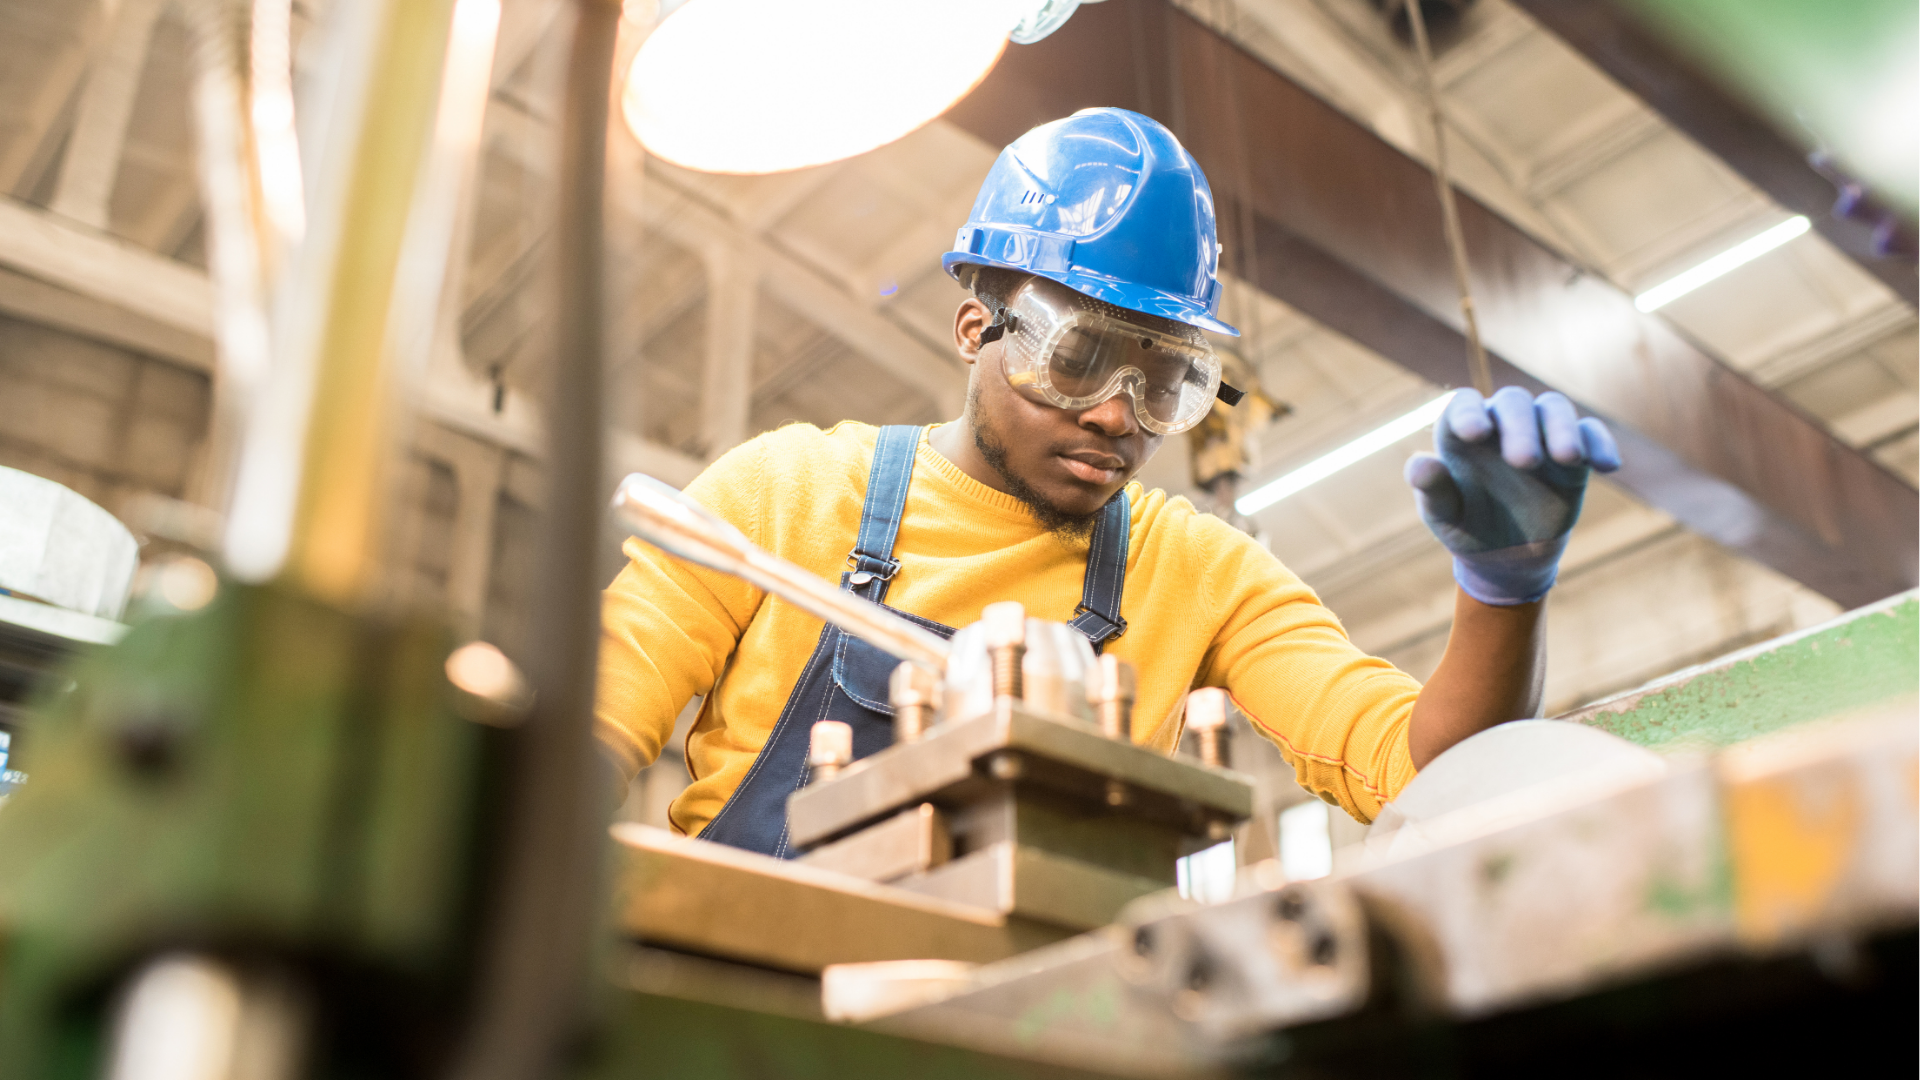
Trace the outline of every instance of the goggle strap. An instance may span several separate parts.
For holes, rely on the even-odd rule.
[[[979,337],[979,346],[983,347],[1001,338],[1008,332],[1018,332],[1018,319],[1003,309],[995,314],[995,320],[990,326],[982,331]]]
[[[1218,384],[1216,397],[1230,407],[1238,405],[1244,398],[1246,392],[1223,381]]]

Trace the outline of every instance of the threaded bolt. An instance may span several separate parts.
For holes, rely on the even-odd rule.
[[[1131,665],[1109,654],[1103,654],[1095,668],[1088,673],[1087,695],[1104,734],[1110,738],[1121,741],[1131,741],[1131,713],[1136,694],[1136,678]]]
[[[811,727],[808,759],[811,775],[810,783],[823,783],[833,780],[852,759],[852,729],[844,722],[827,720],[817,722]]]
[[[1207,765],[1226,769],[1230,764],[1228,716],[1229,697],[1225,689],[1208,687],[1196,690],[1188,695],[1186,709],[1186,725],[1195,733],[1200,759]]]
[[[934,673],[911,662],[903,662],[893,671],[889,685],[889,698],[894,710],[894,740],[896,744],[911,743],[921,738],[931,723],[940,698],[940,684]]]
[[[1026,650],[1026,618],[1023,605],[1013,600],[987,605],[982,614],[986,643],[991,653],[995,700],[1018,700],[1024,697],[1023,663]]]

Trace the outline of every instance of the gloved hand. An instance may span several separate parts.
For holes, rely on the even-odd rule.
[[[1436,454],[1417,454],[1406,464],[1405,479],[1413,486],[1420,515],[1437,538],[1453,553],[1455,580],[1473,598],[1489,605],[1507,606],[1539,601],[1554,584],[1559,560],[1578,515],[1590,471],[1612,472],[1620,466],[1618,448],[1609,430],[1598,418],[1579,418],[1570,400],[1557,392],[1542,393],[1536,400],[1523,389],[1509,386],[1485,400],[1474,389],[1458,389],[1434,428]]]

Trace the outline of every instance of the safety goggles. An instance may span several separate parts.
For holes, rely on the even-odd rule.
[[[981,344],[1005,337],[1003,368],[1011,385],[1030,399],[1064,409],[1088,409],[1124,391],[1131,398],[1140,426],[1162,436],[1186,431],[1202,421],[1218,395],[1232,404],[1239,394],[1222,387],[1220,362],[1199,329],[1157,319],[1158,327],[1143,326],[1140,316],[1040,277],[1023,282],[981,338]]]

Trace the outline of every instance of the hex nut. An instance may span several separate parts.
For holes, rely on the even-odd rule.
[[[852,729],[848,724],[838,721],[827,720],[816,722],[810,730],[809,763],[816,766],[826,765],[843,766],[852,761]]]
[[[987,647],[992,648],[1002,648],[1024,646],[1026,635],[1026,614],[1023,605],[1016,601],[1005,601],[987,605],[982,612],[982,621]]]

